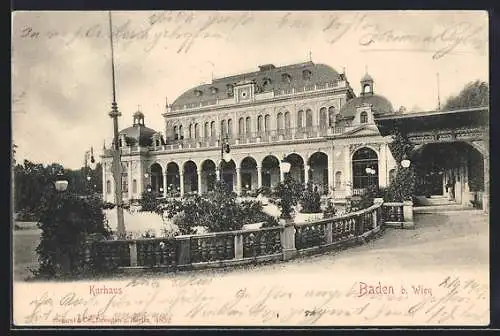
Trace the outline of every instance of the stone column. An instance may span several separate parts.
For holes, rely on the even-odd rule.
[[[348,144],[344,146],[344,163],[345,167],[344,168],[344,173],[345,189],[346,191],[345,196],[350,196],[352,195],[353,183],[351,175],[351,161],[349,145]],[[350,183],[350,186],[347,184]]]
[[[167,174],[166,169],[163,173],[163,197],[167,197],[167,189],[168,191],[167,184]]]
[[[413,202],[411,201],[404,201],[403,204],[403,220],[404,220],[403,224],[403,228],[414,228],[413,213]]]
[[[144,190],[144,175],[142,161],[140,158],[137,163],[137,172],[138,176],[137,181],[137,192],[139,197],[141,197],[142,193]]]
[[[216,167],[215,174],[216,172],[216,180],[219,181],[221,180],[220,175],[221,171],[220,171],[219,167]]]
[[[260,188],[262,187],[262,168],[261,166],[257,166],[257,187]]]
[[[378,163],[379,161],[379,170],[378,174],[379,178],[379,186],[382,187],[386,187],[388,184],[388,179],[387,158],[387,144],[383,143],[385,144],[381,144]]]
[[[332,149],[330,153],[330,155],[328,155],[328,195],[332,195],[333,193],[333,189],[335,185],[334,176],[334,149],[332,146]]]
[[[305,165],[304,168],[304,181],[305,185],[307,185],[309,181],[309,173],[310,167],[309,165]]]
[[[241,195],[241,170],[240,168],[236,168],[236,179],[237,177],[236,184],[236,191],[237,195]]]
[[[201,195],[202,193],[202,172],[198,170],[197,172],[198,176],[198,194]]]
[[[182,173],[179,174],[180,180],[180,195],[181,197],[184,196],[184,174]]]
[[[294,224],[292,220],[282,220],[283,231],[281,231],[281,240],[283,255],[283,260],[288,260],[294,257],[297,253],[295,245],[295,229]]]
[[[283,182],[284,180],[284,173],[281,168],[282,167],[279,167],[280,171],[280,182]]]
[[[136,242],[132,240],[132,241],[129,242],[130,263],[131,268],[132,267],[136,267],[137,265],[137,247]]]

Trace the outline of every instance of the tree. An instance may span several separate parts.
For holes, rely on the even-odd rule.
[[[274,189],[271,193],[271,197],[272,202],[276,204],[281,210],[282,218],[289,219],[293,212],[293,207],[296,205],[303,195],[304,189],[303,185],[294,180],[290,175],[291,174],[286,174],[283,181],[277,184]]]
[[[488,83],[483,81],[477,80],[476,81],[468,83],[460,92],[458,95],[448,98],[445,105],[444,104],[443,110],[453,110],[467,108],[487,106],[489,105],[489,88]]]
[[[321,212],[321,197],[320,193],[316,190],[314,190],[312,182],[309,181],[302,196],[300,200],[301,210],[302,213],[316,213]]]
[[[401,161],[405,158],[409,159],[414,148],[414,146],[407,137],[398,131],[393,132],[393,142],[389,144],[389,148],[397,164],[396,175],[394,179],[387,190],[386,201],[394,201],[399,202],[412,200],[414,193],[416,181],[416,176],[413,165],[407,168],[401,167]]]
[[[106,223],[101,201],[94,197],[82,197],[69,192],[59,192],[52,190],[47,192],[42,199],[37,212],[39,218],[38,227],[42,230],[40,242],[36,250],[39,257],[39,269],[34,272],[37,276],[52,278],[59,275],[80,274],[86,271],[83,251],[84,243],[88,235],[97,234],[107,237],[111,233]]]

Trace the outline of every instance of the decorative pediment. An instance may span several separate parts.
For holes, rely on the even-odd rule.
[[[373,135],[377,135],[380,133],[379,132],[378,128],[374,125],[363,125],[359,127],[345,132],[344,131],[343,135],[358,136]]]
[[[360,148],[364,147],[368,147],[374,149],[378,152],[380,151],[381,145],[380,143],[357,143],[355,144],[350,144],[349,149],[351,154],[353,153]]]

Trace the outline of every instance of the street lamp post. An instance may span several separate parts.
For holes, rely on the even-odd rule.
[[[283,193],[281,196],[281,218],[287,220],[291,220],[292,192],[291,187],[289,184],[290,178],[287,174],[289,173],[291,166],[290,162],[285,161],[285,157],[280,163],[280,170],[284,173],[283,188]]]
[[[113,36],[112,25],[111,12],[108,12],[109,16],[110,41],[111,57],[112,87],[112,106],[109,115],[113,120],[113,160],[112,164],[113,170],[113,176],[115,184],[115,200],[117,212],[117,234],[119,238],[125,238],[126,233],[123,214],[122,185],[121,160],[119,141],[118,118],[121,114],[118,109],[116,101],[115,76],[114,61]]]
[[[55,190],[59,192],[63,192],[67,190],[68,185],[68,181],[66,177],[64,175],[62,171],[57,174],[54,182]]]
[[[229,140],[227,133],[224,138],[223,140],[222,137],[222,133],[221,136],[221,157],[219,171],[219,179],[222,183],[223,175],[223,161],[230,162],[232,158],[231,159]]]

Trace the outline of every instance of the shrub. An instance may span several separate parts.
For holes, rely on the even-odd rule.
[[[141,205],[141,211],[156,212],[159,205],[160,205],[160,201],[156,197],[155,193],[146,191],[145,191],[141,194],[141,198],[139,201],[140,207]]]
[[[71,193],[58,193],[54,191],[43,198],[39,208],[39,218],[38,227],[42,230],[40,243],[36,249],[39,258],[39,269],[34,272],[36,276],[49,278],[61,275],[72,274],[81,274],[89,271],[85,262],[83,253],[84,243],[88,236],[95,235],[107,237],[111,234],[102,210],[103,204],[99,199],[93,197],[83,198]]]
[[[313,188],[312,182],[308,182],[305,191],[302,196],[300,200],[300,204],[302,208],[301,211],[303,213],[317,213],[321,212],[321,196],[317,189],[317,187]]]
[[[329,200],[327,204],[327,206],[323,212],[323,218],[331,218],[335,216],[337,212],[337,209],[336,209],[334,204],[333,201]]]
[[[262,204],[257,201],[244,201],[239,204],[236,200],[236,194],[230,191],[228,186],[221,182],[217,182],[214,187],[214,190],[201,196],[197,194],[185,197],[181,200],[169,200],[157,207],[157,212],[162,214],[164,210],[167,217],[173,220],[174,224],[178,226],[181,234],[190,234],[194,233],[194,226],[200,226],[204,227],[210,232],[214,232],[240,230],[244,224],[248,224],[261,222],[265,222],[269,225],[277,224],[277,221],[262,211]]]

